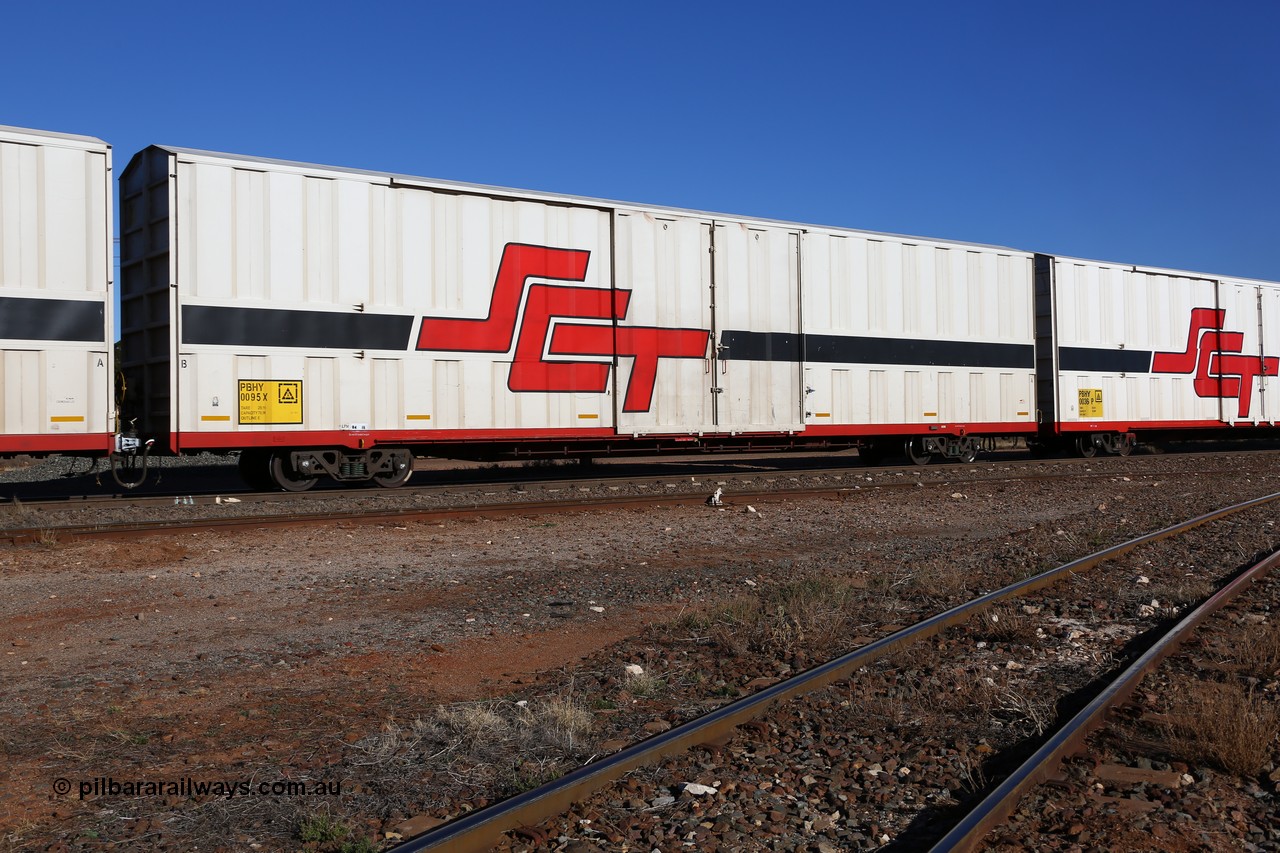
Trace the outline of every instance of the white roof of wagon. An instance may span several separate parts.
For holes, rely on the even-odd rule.
[[[76,143],[75,147],[82,148],[109,149],[110,145],[103,140],[96,137],[12,126],[0,125],[0,137],[8,141],[31,144],[57,144]]]
[[[1167,268],[1149,265],[1081,258],[1063,255],[1050,255],[1058,262],[1062,263],[1110,268],[1116,268],[1137,274],[1156,275],[1166,277],[1273,287],[1280,285],[1280,282],[1234,275]]]
[[[939,245],[981,249],[1030,256],[1032,252],[999,245],[872,231],[849,227],[799,223],[789,221],[649,204],[552,193],[353,168],[341,167],[156,144],[152,147],[192,161],[220,162],[330,178],[363,179],[390,186],[446,191],[593,207],[608,210],[618,210],[708,218],[718,221],[788,227],[801,230],[846,233],[885,238],[914,243],[922,242]]]

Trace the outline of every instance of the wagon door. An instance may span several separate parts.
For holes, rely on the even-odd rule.
[[[711,392],[716,396],[716,429],[721,432],[763,432],[800,431],[803,427],[803,349],[800,331],[800,239],[799,232],[737,223],[716,223],[714,229],[714,266],[712,280],[713,320],[716,343]]]
[[[1260,336],[1260,353],[1263,359],[1264,375],[1260,380],[1261,418],[1273,424],[1280,422],[1280,374],[1280,287],[1263,286],[1259,288]]]
[[[1264,342],[1263,321],[1264,305],[1260,288],[1254,285],[1223,280],[1218,283],[1218,303],[1222,312],[1221,330],[1216,333],[1215,352],[1206,370],[1215,383],[1220,405],[1220,419],[1231,424],[1242,422],[1256,424],[1267,417],[1263,379],[1268,366],[1263,353]]]
[[[615,282],[619,300],[626,300],[616,325],[616,396],[618,433],[634,435],[661,433],[700,434],[716,429],[709,342],[712,325],[711,302],[711,224],[698,219],[619,210],[615,218]]]

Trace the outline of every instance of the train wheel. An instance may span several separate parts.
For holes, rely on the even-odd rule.
[[[385,488],[396,488],[402,486],[411,478],[413,471],[412,456],[410,456],[408,462],[404,463],[404,467],[390,472],[382,472],[374,475],[373,479],[376,484]]]
[[[1085,435],[1077,438],[1075,442],[1075,450],[1078,456],[1085,458],[1091,458],[1096,456],[1098,448],[1094,443],[1092,435]]]
[[[313,488],[319,477],[303,475],[295,471],[290,463],[287,450],[270,455],[269,471],[272,483],[285,491],[300,492]]]
[[[270,455],[269,451],[251,448],[241,451],[238,463],[238,469],[242,478],[249,487],[256,491],[268,491],[274,489],[275,485],[270,472]]]
[[[925,449],[923,440],[919,438],[909,438],[904,441],[903,448],[904,455],[913,464],[920,466],[927,465],[932,459],[932,455]]]
[[[1135,444],[1132,433],[1120,434],[1115,437],[1114,454],[1118,456],[1125,457],[1129,456],[1133,451]]]
[[[967,464],[973,463],[976,459],[979,452],[979,444],[976,440],[972,440],[965,444],[963,449],[957,459],[960,463]]]

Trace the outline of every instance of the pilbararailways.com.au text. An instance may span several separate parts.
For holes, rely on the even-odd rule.
[[[185,777],[175,780],[161,780],[142,778],[95,777],[91,780],[80,780],[74,783],[66,778],[57,778],[53,784],[54,792],[62,797],[76,790],[80,799],[117,796],[130,797],[156,797],[163,796],[196,797],[211,796],[227,798],[261,796],[307,797],[312,796],[340,796],[342,781],[315,781],[281,780],[256,782],[248,780],[226,779],[208,780]]]

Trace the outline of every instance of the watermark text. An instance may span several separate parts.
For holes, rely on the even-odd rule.
[[[229,778],[223,779],[197,779],[190,777],[163,780],[145,777],[98,777],[73,781],[63,777],[53,781],[53,792],[59,796],[75,795],[81,800],[108,797],[217,797],[226,798],[263,796],[286,797],[305,797],[338,796],[342,793],[342,781],[265,780],[261,781]]]

